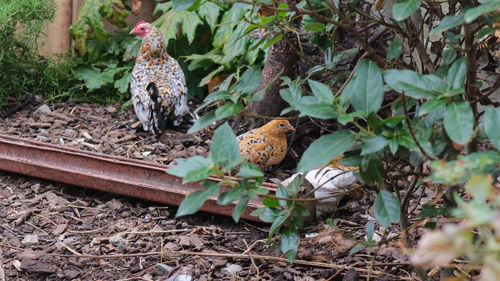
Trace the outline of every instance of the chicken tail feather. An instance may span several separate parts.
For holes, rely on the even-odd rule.
[[[153,121],[153,127],[154,133],[162,132],[166,130],[168,125],[168,118],[164,109],[161,104],[161,99],[159,96],[159,92],[157,87],[155,83],[151,81],[148,85],[146,89],[150,96],[152,104],[151,116]]]

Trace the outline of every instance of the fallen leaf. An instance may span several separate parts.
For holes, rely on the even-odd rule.
[[[132,12],[134,15],[138,15],[140,11],[142,4],[142,0],[133,0],[132,3]]]

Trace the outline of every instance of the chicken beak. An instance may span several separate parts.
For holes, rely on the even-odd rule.
[[[129,34],[132,35],[133,34],[137,34],[136,30],[135,29],[135,28],[131,30]]]

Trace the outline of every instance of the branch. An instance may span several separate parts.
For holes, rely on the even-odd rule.
[[[408,32],[411,37],[412,37],[415,44],[415,47],[420,57],[421,61],[425,67],[427,71],[431,74],[434,74],[436,71],[435,67],[432,62],[432,61],[426,52],[425,48],[418,35],[418,33],[415,26],[412,22],[410,18],[405,19],[405,23],[409,32]]]
[[[406,122],[413,140],[415,140],[414,141],[423,155],[429,160],[435,160],[427,154],[422,147],[416,138],[412,127],[410,121],[407,108],[406,101],[406,97],[403,90],[402,95],[402,100],[405,117]]]

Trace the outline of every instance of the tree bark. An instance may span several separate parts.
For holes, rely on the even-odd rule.
[[[289,44],[287,40],[295,44],[296,40],[292,34],[289,39],[284,38],[279,41],[270,47],[266,63],[262,72],[262,79],[257,91],[257,92],[262,90],[278,76],[286,76],[292,79],[292,80],[296,78],[296,69],[299,56]],[[284,87],[279,86],[282,82],[282,78],[277,78],[268,89],[265,93],[263,101],[251,103],[250,112],[256,115],[265,116],[276,117],[280,116],[281,111],[289,105],[281,98],[279,91]],[[252,127],[258,126],[266,120],[256,120]],[[281,75],[279,73],[283,71]]]

